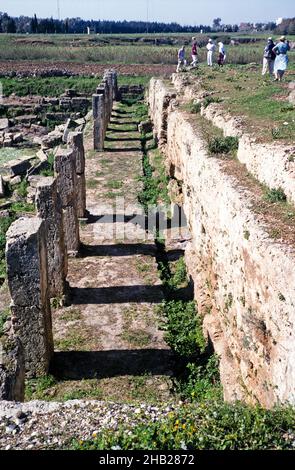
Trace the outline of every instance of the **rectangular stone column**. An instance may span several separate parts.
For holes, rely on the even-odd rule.
[[[23,402],[24,399],[25,379],[25,372],[24,351],[19,338],[12,334],[3,336],[0,340],[0,400]]]
[[[113,89],[113,101],[117,101],[118,97],[118,79],[117,72],[113,70],[111,72],[112,77]]]
[[[77,212],[78,218],[84,218],[86,213],[86,190],[85,167],[85,153],[83,141],[83,132],[70,132],[68,136],[67,142],[70,148],[74,149],[75,155],[75,160],[77,180],[77,186],[76,190],[77,200]]]
[[[63,149],[59,148],[55,156],[54,167],[57,178],[57,189],[60,196],[63,213],[63,224],[66,248],[69,255],[75,256],[78,252],[80,243],[79,236],[79,224],[77,212],[77,199],[76,195],[77,181],[75,158],[75,153],[73,149]]]
[[[111,117],[111,112],[112,112],[114,96],[113,83],[113,72],[110,70],[106,71],[106,72],[104,77],[108,84],[109,90],[109,114]]]
[[[99,151],[103,151],[104,147],[105,131],[105,121],[106,117],[105,108],[105,99],[103,94],[94,94],[92,98],[93,108],[93,116],[94,124],[93,131],[94,149]]]
[[[38,183],[36,192],[35,201],[38,216],[44,220],[47,242],[49,290],[50,298],[61,297],[65,295],[67,271],[67,255],[64,237],[63,224],[63,216],[61,200],[60,196],[57,191],[57,179],[50,177],[42,177]]]
[[[26,373],[28,377],[35,377],[47,374],[51,358],[53,354],[53,347],[52,324],[48,290],[47,255],[45,225],[41,218],[34,217],[32,218],[20,218],[11,225],[7,233],[6,256],[8,285],[11,297],[11,312],[13,331],[19,338],[24,350]]]

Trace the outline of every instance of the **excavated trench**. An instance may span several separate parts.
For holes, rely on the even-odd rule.
[[[40,388],[40,381],[28,381],[26,399],[40,398],[53,400],[86,399],[98,399],[118,401],[157,402],[173,401],[181,395],[176,393],[174,381],[183,376],[188,359],[172,350],[165,341],[164,322],[162,307],[165,302],[186,304],[193,301],[193,286],[182,265],[182,277],[172,290],[169,284],[179,263],[183,263],[184,248],[189,238],[184,214],[180,207],[174,205],[174,214],[170,214],[162,208],[149,210],[137,201],[145,197],[145,204],[149,203],[150,181],[159,179],[159,171],[163,173],[163,162],[154,162],[154,152],[159,157],[151,132],[145,135],[138,133],[138,126],[143,105],[142,98],[128,96],[115,106],[107,133],[104,152],[93,151],[90,124],[85,131],[87,199],[88,220],[81,225],[81,250],[78,258],[69,260],[68,280],[70,287],[70,307],[61,307],[53,302],[53,323],[55,351],[48,381],[44,380]],[[164,176],[158,186],[153,188],[153,197],[163,204],[159,192],[163,191],[163,180],[166,184],[169,180]],[[167,238],[167,245],[163,240],[163,236]]]

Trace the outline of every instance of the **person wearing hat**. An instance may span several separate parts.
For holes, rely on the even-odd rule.
[[[274,66],[276,55],[276,54],[273,50],[274,46],[275,48],[275,43],[274,43],[272,38],[270,36],[267,41],[267,43],[264,49],[263,62],[262,76],[264,76],[267,72],[268,70],[270,75],[273,75],[274,71]]]
[[[224,62],[226,58],[226,53],[225,48],[223,42],[219,42],[218,44],[219,50],[218,64],[220,67],[224,65]]]
[[[285,36],[281,36],[278,43],[273,49],[273,50],[276,54],[275,62],[274,63],[274,68],[275,80],[277,81],[281,81],[286,70],[288,65],[289,60],[288,57],[287,53],[290,49],[290,46],[288,40],[287,42]]]
[[[206,47],[208,52],[207,53],[207,64],[212,67],[213,63],[213,53],[215,49],[215,45],[212,40],[213,39],[209,39]]]
[[[198,57],[197,44],[196,39],[194,36],[192,39],[192,60],[191,65],[192,67],[196,67],[198,63]]]

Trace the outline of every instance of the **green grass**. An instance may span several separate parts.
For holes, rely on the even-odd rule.
[[[123,182],[121,181],[115,180],[112,180],[108,181],[106,185],[108,188],[115,189],[121,189],[123,185]]]
[[[15,214],[20,213],[31,213],[35,211],[35,207],[34,204],[23,202],[14,202],[16,203],[12,203],[11,208],[10,206],[11,211],[15,213]]]
[[[57,96],[65,92],[65,89],[70,88],[82,94],[89,95],[94,93],[99,82],[99,78],[91,77],[56,77],[40,78],[1,78],[4,96],[8,96],[14,92],[17,96],[37,95],[44,96]]]
[[[101,35],[89,38],[84,35],[0,35],[0,60],[21,60],[44,62],[53,62],[61,61],[81,63],[92,63],[115,64],[119,63],[130,64],[175,64],[179,45],[184,41],[190,44],[191,40],[191,33],[189,34],[175,34]],[[260,34],[250,36],[261,39],[255,43],[243,44],[236,46],[227,45],[228,62],[238,64],[260,63],[266,35]],[[177,39],[178,43],[174,45],[149,44],[136,41],[126,44],[125,39],[140,38],[149,37],[154,39],[164,37]],[[241,37],[241,34],[228,34],[219,33],[210,35],[218,39],[222,37],[228,39],[232,37]],[[206,56],[206,50],[203,46],[199,51],[199,59],[204,62]],[[208,36],[195,34],[199,42],[204,46]],[[187,47],[187,58],[190,59],[190,47]]]
[[[258,139],[263,140],[281,140],[292,141],[295,131],[295,112],[294,107],[288,101],[289,89],[283,84],[271,81],[270,77],[261,77],[261,65],[250,66],[228,66],[221,70],[216,69],[213,75],[208,72],[206,68],[201,67],[201,87],[214,94],[204,99],[203,105],[207,106],[212,102],[221,101],[224,109],[229,111],[231,115],[236,116],[243,117],[243,126],[251,132],[255,129],[255,134]],[[291,64],[283,80],[287,83],[294,78],[293,66]]]
[[[154,207],[160,204],[170,205],[170,199],[168,193],[168,186],[169,178],[166,174],[164,164],[164,160],[163,156],[157,148],[144,154],[143,159],[143,165],[144,175],[141,179],[143,183],[144,187],[138,196],[139,201],[144,207],[147,212],[149,207]]]
[[[25,401],[36,400],[48,400],[47,394],[48,390],[55,386],[57,383],[56,379],[52,375],[49,375],[36,379],[27,380],[25,388]]]
[[[151,340],[151,335],[143,330],[137,329],[128,329],[128,330],[122,333],[121,335],[121,339],[129,344],[134,347],[143,347],[148,346]]]

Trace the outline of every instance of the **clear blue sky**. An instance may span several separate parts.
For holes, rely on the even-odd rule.
[[[167,22],[174,21],[184,24],[212,24],[213,17],[221,17],[223,23],[230,23],[270,21],[280,17],[295,17],[295,0],[175,0],[59,0],[60,4],[61,17],[80,17],[86,19],[140,20],[147,21],[147,4],[149,4],[149,19],[153,21],[160,21]],[[0,10],[14,16],[24,15],[31,16],[35,13],[40,17],[57,17],[57,0],[0,0]]]

